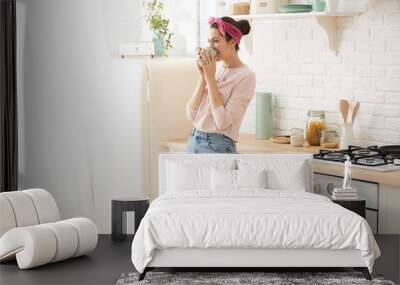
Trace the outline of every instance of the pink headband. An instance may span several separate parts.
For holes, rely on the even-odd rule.
[[[224,22],[221,18],[217,18],[211,17],[208,19],[208,23],[210,26],[216,23],[218,25],[218,29],[220,33],[224,36],[227,34],[225,33],[229,34],[236,43],[238,46],[240,43],[240,41],[243,35],[241,31],[238,28],[231,24]]]

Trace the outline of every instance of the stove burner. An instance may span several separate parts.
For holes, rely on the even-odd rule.
[[[327,159],[340,161],[345,159],[345,155],[344,153],[336,152],[330,152],[332,153],[327,153],[322,156],[323,159]]]
[[[353,149],[352,154],[356,155],[365,156],[378,155],[378,152],[377,151],[373,151],[369,149],[360,149],[358,150],[354,150]]]
[[[398,165],[400,160],[400,145],[390,146],[384,146],[380,147],[376,146],[370,146],[365,148],[361,147],[355,146],[350,145],[347,150],[332,151],[326,150],[322,150],[317,154],[314,155],[314,158],[317,159],[334,162],[341,163],[345,162],[347,154],[350,157],[351,161],[356,167],[356,165],[374,168],[379,169],[382,167],[388,167]]]
[[[362,158],[356,159],[355,163],[358,164],[363,165],[374,166],[383,165],[387,164],[385,159],[377,157],[368,157],[366,158]]]
[[[388,155],[399,155],[400,157],[400,145],[387,145],[389,146],[385,146],[379,147],[379,151],[383,154]]]
[[[400,171],[400,145],[393,145],[391,146],[382,146],[378,148],[378,146],[370,146],[365,148],[356,146],[349,146],[348,149],[335,151],[329,150],[325,150],[321,149],[319,153],[314,155],[314,158],[319,160],[328,161],[338,164],[342,164],[346,161],[346,157],[349,156],[354,168],[363,168],[372,170],[385,172],[388,171]]]
[[[399,160],[400,158],[400,154],[387,154],[386,157],[387,160],[397,160],[395,159]]]

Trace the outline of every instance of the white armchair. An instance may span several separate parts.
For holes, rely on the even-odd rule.
[[[76,218],[60,221],[60,215],[56,202],[50,193],[43,189],[29,189],[29,190],[0,193],[0,262],[16,258],[18,265],[20,269],[26,269],[82,255],[94,250],[97,244],[98,236],[97,226],[90,220],[86,218]]]

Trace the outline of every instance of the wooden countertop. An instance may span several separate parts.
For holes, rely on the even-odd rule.
[[[247,134],[240,134],[239,142],[237,144],[237,151],[240,153],[306,153],[315,154],[319,152],[320,147],[311,146],[297,147],[292,146],[289,144],[280,144],[274,143],[270,140],[259,140],[255,138],[255,135]],[[374,182],[384,185],[396,186],[400,187],[400,171],[380,172],[357,168],[352,168],[352,177],[356,179]],[[339,176],[343,176],[343,166],[339,165],[325,163],[314,160],[314,172],[324,174]],[[178,139],[168,140],[161,143],[161,147],[181,151],[186,151],[187,138]]]

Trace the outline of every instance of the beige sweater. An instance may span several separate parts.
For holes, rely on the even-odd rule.
[[[202,99],[198,110],[194,110],[187,103],[186,110],[187,116],[198,130],[209,133],[216,133],[225,135],[237,142],[239,138],[239,130],[246,110],[255,92],[256,81],[256,77],[253,71],[245,65],[237,68],[225,68],[219,65],[216,72],[216,79],[219,93],[223,100],[224,104],[212,110],[209,103],[208,88],[205,89],[205,95]]]

